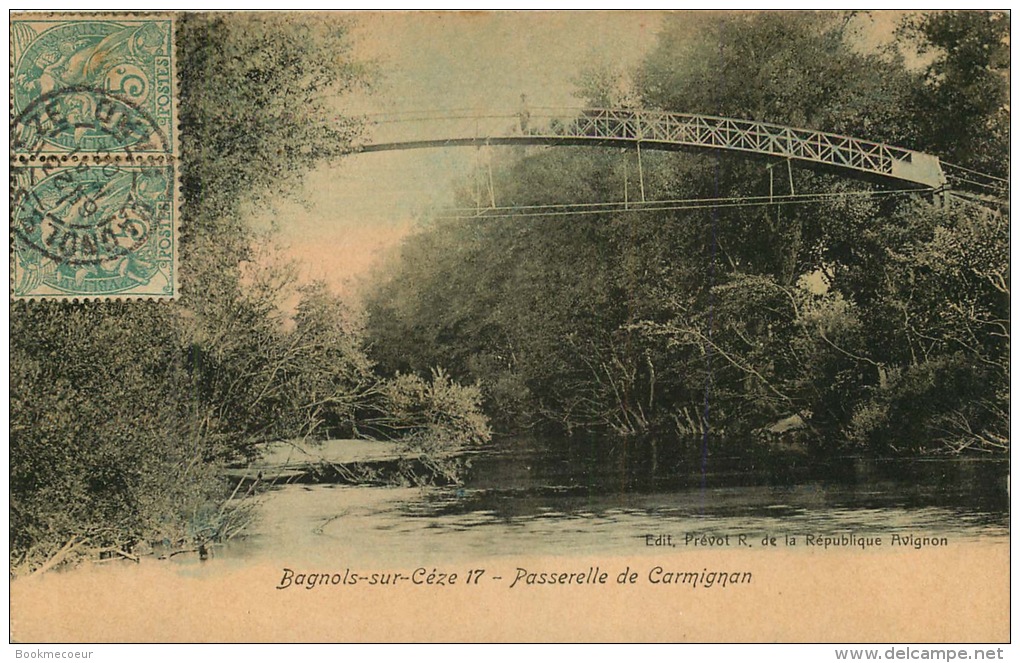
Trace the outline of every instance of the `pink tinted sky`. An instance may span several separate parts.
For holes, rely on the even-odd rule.
[[[337,113],[370,114],[442,109],[474,109],[485,112],[518,110],[522,93],[536,106],[576,105],[570,80],[592,58],[603,58],[630,68],[653,42],[662,17],[651,13],[449,12],[355,13],[355,56],[378,61],[382,77],[371,94],[357,94],[337,101]],[[340,292],[351,292],[351,280],[367,273],[382,254],[413,229],[423,210],[449,202],[453,185],[479,161],[477,149],[456,148],[361,154],[310,172],[297,201],[281,200],[272,211],[255,218],[259,226],[274,221],[287,254],[299,260],[302,279],[324,279]]]
[[[371,114],[446,109],[515,112],[524,93],[532,106],[575,106],[572,80],[586,64],[596,60],[612,63],[624,71],[632,69],[653,45],[663,17],[659,12],[409,12],[353,13],[355,56],[378,62],[382,78],[370,94],[356,94],[337,100],[337,113]],[[274,222],[287,254],[298,260],[302,280],[323,279],[340,292],[352,294],[354,281],[368,273],[384,253],[412,231],[423,211],[449,202],[452,187],[477,164],[481,154],[471,147],[360,154],[310,172],[296,200],[281,200],[272,211],[255,216],[256,226]],[[880,14],[859,21],[868,41],[887,39],[896,16]]]

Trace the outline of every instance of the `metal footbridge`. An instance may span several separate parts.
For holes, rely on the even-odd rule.
[[[603,108],[564,109],[552,108],[524,108],[514,113],[481,113],[470,111],[430,111],[371,116],[366,119],[375,127],[375,137],[358,149],[363,152],[466,146],[525,145],[578,145],[632,148],[640,154],[641,150],[706,150],[738,154],[829,170],[937,194],[950,193],[972,199],[1001,203],[1008,193],[1008,181],[942,162],[931,154],[854,137],[751,120],[643,109]]]

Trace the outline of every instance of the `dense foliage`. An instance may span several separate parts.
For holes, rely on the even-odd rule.
[[[944,209],[916,195],[860,196],[882,187],[799,168],[703,154],[643,154],[644,185],[649,199],[719,198],[789,192],[825,194],[823,202],[510,218],[436,219],[407,241],[369,297],[365,319],[321,284],[300,285],[247,223],[244,211],[264,207],[318,162],[344,156],[360,128],[339,118],[325,101],[372,80],[371,69],[351,59],[347,25],[333,16],[296,27],[294,16],[188,14],[179,20],[183,298],[171,304],[96,302],[11,305],[11,573],[40,571],[81,555],[131,554],[132,546],[150,542],[178,548],[230,536],[239,526],[221,468],[256,457],[261,442],[291,437],[356,436],[404,440],[407,451],[439,477],[452,474],[443,452],[491,437],[482,403],[502,429],[534,426],[625,435],[704,433],[736,439],[767,438],[798,427],[818,451],[843,446],[875,452],[1002,452],[1008,448],[1009,306],[1008,212],[962,200]],[[672,16],[639,69],[627,76],[603,65],[578,73],[579,95],[594,106],[627,104],[759,119],[856,135],[928,151],[966,168],[1001,176],[1008,172],[1008,15],[992,12],[941,12],[909,16],[897,33],[897,50],[868,50],[854,35],[857,19],[834,13]],[[562,148],[506,152],[492,174],[501,203],[523,205],[617,201],[635,192],[636,159],[618,150]],[[279,305],[296,287],[299,303],[292,313]],[[922,65],[912,66],[902,53],[920,53]]]
[[[798,427],[818,450],[852,446],[877,452],[1002,451],[1008,447],[1009,266],[1007,213],[961,200],[945,209],[916,195],[860,196],[860,191],[881,191],[882,186],[799,168],[716,155],[643,153],[644,184],[649,200],[768,196],[769,191],[824,194],[822,203],[511,217],[437,218],[406,242],[370,298],[368,328],[374,355],[386,371],[424,373],[439,363],[461,380],[481,380],[489,411],[502,425],[628,434],[705,433],[732,438],[767,437]],[[755,119],[862,136],[944,155],[966,167],[1002,174],[1007,168],[1008,17],[979,11],[911,15],[898,32],[896,49],[868,50],[855,35],[858,18],[835,13],[749,13],[671,17],[626,90],[620,76],[599,68],[579,75],[580,94],[594,106],[637,102],[647,107]],[[496,166],[493,177],[501,204],[522,205],[622,201],[627,181],[634,199],[635,155],[607,149],[558,148],[511,153]],[[909,67],[903,53],[926,53],[926,65]]]
[[[326,102],[371,79],[367,68],[351,60],[347,25],[335,17],[311,19],[302,26],[294,16],[189,14],[179,18],[177,40],[180,103],[182,211],[181,299],[172,303],[132,302],[17,303],[11,306],[11,407],[10,420],[11,574],[40,572],[68,560],[109,555],[130,556],[134,546],[179,549],[229,537],[239,528],[238,506],[220,472],[226,464],[254,459],[262,442],[291,437],[358,434],[407,441],[408,452],[447,472],[439,457],[452,446],[481,442],[489,438],[476,387],[459,386],[438,370],[430,380],[380,380],[366,355],[361,324],[344,303],[320,284],[304,286],[296,312],[288,313],[279,304],[295,285],[286,265],[268,256],[270,243],[249,226],[243,212],[267,205],[315,164],[347,153],[358,125],[338,118]]]

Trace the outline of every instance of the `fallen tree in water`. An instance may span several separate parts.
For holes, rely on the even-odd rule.
[[[10,390],[10,575],[44,572],[83,560],[136,559],[142,555],[207,554],[209,546],[242,533],[263,483],[235,481],[224,470],[255,461],[267,441],[357,436],[406,441],[407,456],[421,457],[450,476],[436,452],[447,446],[488,439],[488,431],[477,409],[478,391],[443,378],[382,378],[368,359],[357,317],[320,283],[295,291],[294,269],[273,257],[271,236],[260,234],[249,221],[295,190],[311,168],[349,153],[361,123],[337,116],[331,100],[369,82],[368,68],[350,57],[349,29],[342,17],[318,17],[311,21],[265,14],[227,15],[192,13],[178,17],[176,39],[181,145],[181,298],[172,302],[73,301],[11,305]],[[274,57],[266,58],[266,35],[272,35]],[[294,100],[302,100],[303,116],[293,114]],[[315,116],[330,117],[328,124],[306,121]]]

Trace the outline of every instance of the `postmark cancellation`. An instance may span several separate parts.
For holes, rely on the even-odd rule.
[[[11,26],[11,147],[10,286],[13,299],[53,299],[172,298],[177,295],[178,155],[173,19],[167,16],[29,15],[14,17]]]

